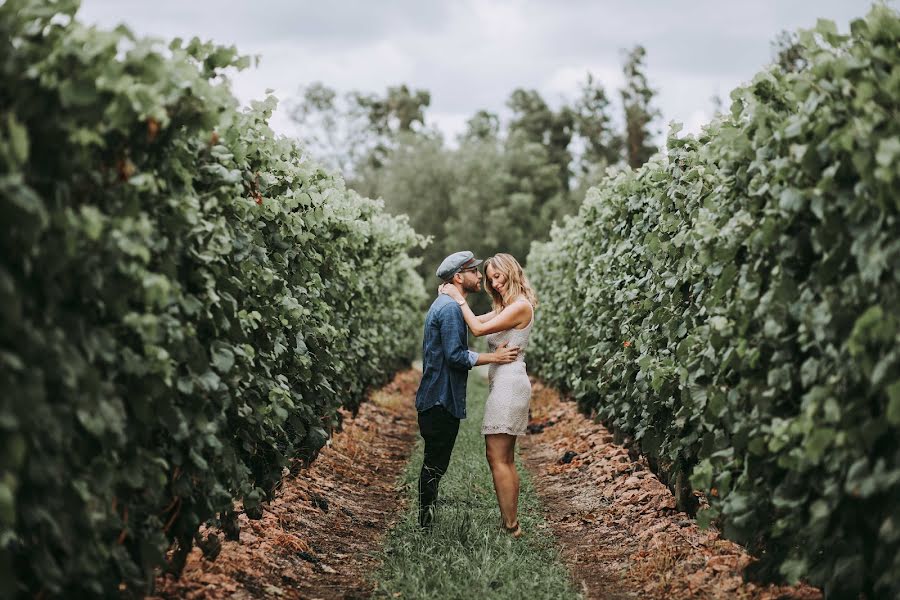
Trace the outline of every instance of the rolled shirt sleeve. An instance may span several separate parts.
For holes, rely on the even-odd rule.
[[[477,363],[477,361],[479,357],[479,353],[469,350],[468,353],[470,364],[473,368]]]
[[[467,331],[461,311],[457,306],[449,305],[442,310],[440,327],[443,353],[450,366],[457,369],[468,370],[475,365],[467,345]]]

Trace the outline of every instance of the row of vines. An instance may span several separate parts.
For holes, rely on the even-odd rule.
[[[796,73],[770,68],[733,93],[730,113],[719,116],[697,136],[669,136],[666,156],[658,156],[638,171],[614,174],[592,191],[578,215],[554,230],[551,241],[532,246],[528,269],[545,303],[529,355],[540,376],[570,392],[578,402],[632,441],[669,480],[684,508],[691,508],[692,488],[704,491],[710,505],[697,514],[759,555],[758,575],[806,579],[823,586],[829,597],[900,598],[900,193],[900,14],[880,5],[841,35],[829,21],[801,34],[802,54]]]
[[[151,587],[155,569],[167,563],[177,573],[202,523],[212,520],[233,533],[238,509],[256,517],[287,469],[312,460],[338,422],[338,407],[356,408],[370,386],[379,384],[415,355],[417,313],[425,290],[406,251],[423,242],[402,219],[386,215],[380,204],[347,190],[342,181],[310,162],[294,142],[276,137],[266,123],[276,103],[270,98],[242,111],[230,90],[226,73],[250,63],[233,49],[180,39],[168,44],[136,37],[124,27],[108,32],[81,25],[75,17],[77,1],[6,0],[0,10],[0,389],[0,596],[80,597],[142,594]],[[198,540],[213,554],[215,540]]]

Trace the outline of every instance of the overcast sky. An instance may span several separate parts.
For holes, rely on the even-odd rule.
[[[505,115],[505,101],[517,86],[538,90],[551,105],[558,105],[563,97],[574,97],[587,71],[598,77],[618,106],[622,50],[641,43],[647,50],[647,71],[651,85],[660,92],[655,102],[664,115],[660,125],[676,120],[692,133],[710,119],[713,94],[726,100],[731,89],[748,80],[772,58],[771,42],[780,30],[813,27],[817,18],[833,19],[844,33],[852,19],[866,14],[870,0],[636,0],[615,2],[603,0],[461,0],[457,1],[399,0],[316,0],[83,0],[80,19],[107,27],[123,22],[138,33],[164,38],[197,36],[227,45],[236,44],[242,53],[261,56],[260,65],[233,77],[234,92],[244,103],[263,97],[269,87],[283,103],[271,122],[275,131],[289,135],[294,131],[283,110],[284,100],[296,96],[298,87],[318,80],[341,91],[353,89],[383,93],[388,86],[403,83],[430,91],[432,100],[426,119],[453,139],[473,113],[482,108]]]

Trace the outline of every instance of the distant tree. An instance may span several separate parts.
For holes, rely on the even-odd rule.
[[[511,94],[507,104],[513,112],[513,118],[509,125],[509,140],[515,143],[530,142],[542,145],[546,152],[548,162],[555,165],[558,187],[563,193],[568,192],[572,157],[569,147],[574,131],[574,114],[571,108],[564,106],[557,112],[552,111],[537,91],[518,89]],[[548,198],[539,198],[541,204]]]
[[[628,57],[626,64],[626,87],[621,91],[626,110],[627,135],[618,135],[613,124],[609,98],[601,83],[588,74],[577,97],[552,110],[536,90],[515,89],[507,100],[512,116],[503,128],[498,115],[481,109],[470,117],[455,149],[447,146],[439,133],[427,126],[427,112],[431,98],[430,93],[403,85],[389,87],[384,94],[353,91],[342,95],[319,83],[304,88],[301,99],[291,107],[291,115],[301,129],[311,153],[343,172],[349,186],[367,197],[382,198],[389,212],[408,215],[413,228],[432,239],[431,245],[418,251],[422,261],[418,271],[431,282],[437,265],[448,253],[465,248],[484,256],[507,251],[524,262],[532,242],[546,239],[553,222],[576,211],[589,184],[596,182],[608,166],[634,160],[632,147],[641,162],[652,153],[650,122],[659,114],[650,107],[653,94],[643,73],[644,50],[638,46]]]
[[[288,103],[289,115],[300,131],[299,137],[310,153],[327,166],[341,173],[346,177],[351,177],[365,157],[378,145],[378,136],[371,126],[369,110],[360,104],[358,92],[352,92],[339,96],[335,90],[317,82],[300,88],[300,100]]]
[[[498,116],[485,110],[480,110],[467,121],[465,131],[461,137],[461,141],[485,140],[497,138],[499,134],[500,124]]]
[[[318,159],[341,172],[349,179],[367,164],[377,168],[400,134],[413,132],[425,125],[425,109],[430,105],[430,93],[424,90],[411,91],[406,85],[389,87],[385,95],[352,91],[340,96],[332,89],[320,83],[315,83],[301,89],[301,100],[291,105],[288,112],[301,131],[301,139]]]
[[[560,176],[560,165],[554,161],[548,146],[528,139],[523,131],[512,130],[504,143],[502,167],[505,174],[503,200],[506,208],[505,219],[501,225],[509,234],[506,238],[506,250],[523,260],[532,240],[545,239],[554,220],[574,210],[569,203],[570,195]]]
[[[507,106],[513,111],[513,117],[509,125],[509,130],[522,132],[529,141],[545,144],[549,142],[549,131],[553,124],[553,112],[536,90],[515,89],[507,100]]]
[[[575,130],[575,113],[569,106],[563,106],[553,115],[552,124],[549,133],[549,140],[547,145],[550,161],[557,165],[560,186],[564,194],[568,194],[570,187],[572,156],[570,146]]]
[[[511,209],[507,191],[509,176],[505,163],[506,151],[495,129],[493,136],[480,126],[469,128],[472,133],[479,132],[486,135],[464,135],[458,148],[450,155],[453,171],[453,187],[450,194],[451,214],[447,222],[444,239],[435,239],[435,245],[442,251],[435,251],[434,255],[446,255],[457,250],[466,249],[483,258],[501,251],[521,252],[521,248],[510,245],[514,241],[521,243],[522,233],[512,222],[509,214]],[[490,303],[485,293],[473,296],[472,302],[474,310],[486,312],[490,310]],[[500,124],[493,119],[477,119],[482,124]],[[433,270],[435,265],[431,265],[430,279],[434,279]]]
[[[602,85],[588,72],[586,79],[581,85],[580,94],[573,104],[575,137],[578,141],[580,151],[575,158],[576,172],[580,183],[583,179],[594,179],[596,173],[600,172],[608,166],[618,163],[622,158],[623,143],[622,138],[615,130],[610,112],[610,102]]]
[[[506,227],[508,202],[506,194],[508,175],[504,162],[504,150],[497,138],[486,137],[482,139],[471,137],[465,139],[451,157],[454,175],[454,185],[450,197],[453,212],[447,224],[447,248],[457,247],[469,249],[478,254],[486,255],[496,253],[500,247],[506,247],[508,231]]]
[[[638,168],[648,160],[658,149],[651,141],[656,132],[652,127],[655,120],[660,116],[660,112],[652,106],[652,101],[656,93],[649,85],[644,69],[646,52],[643,46],[638,45],[626,53],[623,69],[625,80],[625,84],[621,91],[626,126],[625,141],[627,162],[633,168]]]
[[[425,126],[425,110],[430,104],[430,92],[423,90],[412,91],[404,84],[397,86],[389,87],[385,96],[382,97],[374,94],[358,95],[357,100],[360,106],[368,112],[371,127],[378,137],[378,142],[369,154],[369,162],[377,168],[385,158],[386,154],[401,134],[407,134],[417,130],[413,125]]]
[[[393,214],[408,215],[412,226],[418,233],[432,237],[432,242],[427,248],[414,251],[410,254],[424,259],[418,271],[429,281],[434,278],[434,271],[446,252],[447,223],[454,217],[455,210],[451,203],[451,194],[456,188],[453,151],[447,148],[440,134],[430,131],[401,133],[395,145],[385,154],[383,162],[376,168],[369,164],[360,170],[359,176],[350,182],[351,187],[366,196],[383,199],[387,210]]]
[[[389,137],[396,136],[399,132],[412,132],[416,123],[425,125],[425,110],[430,104],[430,92],[423,90],[411,91],[405,84],[397,86],[389,87],[385,96],[381,97],[375,94],[359,95],[359,103],[368,111],[371,124],[373,129],[380,134]]]

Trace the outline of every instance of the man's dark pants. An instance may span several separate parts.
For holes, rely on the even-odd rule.
[[[424,459],[419,482],[419,522],[422,527],[430,527],[434,517],[435,502],[437,498],[439,481],[447,469],[461,422],[440,405],[435,406],[419,413],[418,420],[421,435],[424,441]]]

